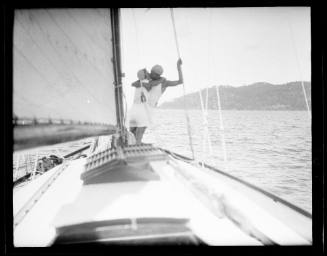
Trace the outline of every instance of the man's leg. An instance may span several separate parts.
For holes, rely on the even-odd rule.
[[[146,127],[137,127],[136,132],[136,137],[135,135],[136,139],[136,144],[141,144],[142,142],[143,135],[146,129]]]

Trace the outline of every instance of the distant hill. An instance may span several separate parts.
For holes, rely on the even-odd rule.
[[[221,101],[221,108],[225,110],[306,110],[306,105],[301,83],[302,82],[297,81],[284,84],[273,84],[262,82],[255,83],[250,85],[237,87],[227,86],[219,86],[220,97]],[[199,92],[196,92],[185,95],[185,103],[187,109],[201,109]],[[182,96],[171,101],[162,103],[159,108],[170,109],[182,109],[184,106],[184,101]],[[208,97],[208,109],[217,109],[217,99],[215,86],[213,86],[209,88]],[[311,108],[311,82],[304,82],[304,86],[306,91],[310,108]],[[206,89],[201,90],[204,102],[206,98]]]

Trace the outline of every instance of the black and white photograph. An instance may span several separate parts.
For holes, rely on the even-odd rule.
[[[12,125],[13,137],[12,174],[13,244],[14,248],[88,245],[268,246],[313,246],[312,139],[311,82],[312,78],[311,11],[310,6],[272,6],[268,7],[80,8],[16,8],[13,13],[12,40]]]

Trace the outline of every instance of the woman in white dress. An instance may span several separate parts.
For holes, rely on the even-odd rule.
[[[130,114],[129,121],[130,130],[134,135],[136,140],[136,144],[140,144],[145,130],[152,122],[151,118],[150,109],[148,102],[150,86],[149,83],[149,73],[144,69],[138,71],[137,75],[139,80],[131,84],[135,87],[135,90],[133,104],[130,110]]]

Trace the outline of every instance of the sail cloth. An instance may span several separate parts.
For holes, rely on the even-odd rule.
[[[112,60],[113,54],[110,9],[22,9],[14,12],[13,64],[13,116],[19,120],[28,118],[38,120],[44,119],[51,120],[60,120],[60,123],[96,124],[109,125],[116,125],[116,117],[114,83],[114,70]]]

